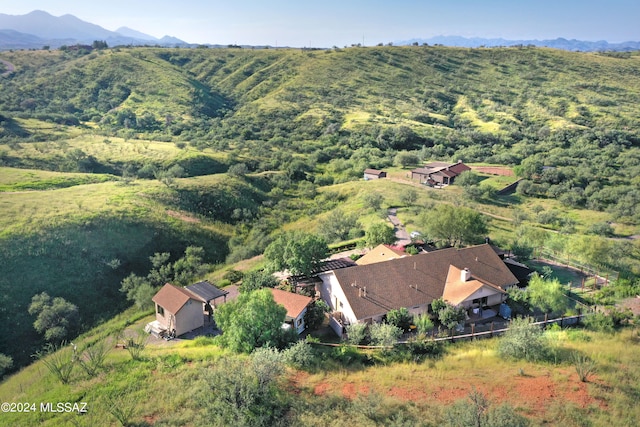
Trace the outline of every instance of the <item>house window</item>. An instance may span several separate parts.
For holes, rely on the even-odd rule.
[[[158,305],[157,306],[157,313],[163,317],[164,317],[164,308],[162,306]]]
[[[298,318],[297,325],[297,326],[301,326],[303,321],[304,320],[300,318],[299,320]]]

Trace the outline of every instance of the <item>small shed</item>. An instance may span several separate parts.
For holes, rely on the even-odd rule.
[[[364,180],[371,180],[385,178],[387,177],[387,173],[384,171],[369,168],[364,170]]]
[[[174,336],[179,336],[198,328],[204,326],[204,319],[202,307],[202,302],[194,295],[186,289],[167,283],[155,294],[152,300],[155,304],[156,318],[155,324],[160,333],[165,333]]]

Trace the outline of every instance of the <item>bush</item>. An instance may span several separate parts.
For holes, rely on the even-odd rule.
[[[36,358],[42,361],[49,371],[52,374],[63,384],[69,383],[77,358],[76,350],[75,346],[65,346],[64,344],[59,347],[49,343],[42,352],[37,352],[35,355]]]
[[[524,427],[530,424],[526,418],[516,413],[512,407],[506,404],[503,404],[495,408],[490,408],[490,403],[483,394],[474,390],[469,394],[468,399],[458,400],[445,411],[445,426],[456,427],[482,426],[499,427]]]
[[[286,364],[298,369],[306,369],[315,366],[317,360],[315,352],[312,346],[308,343],[304,341],[298,341],[292,346],[283,351],[283,359]]]
[[[417,331],[421,334],[425,334],[433,329],[434,325],[433,322],[428,314],[420,314],[422,315],[415,316],[413,321],[416,327]]]
[[[583,322],[585,327],[590,330],[598,332],[613,332],[614,328],[614,324],[612,319],[604,313],[600,312],[596,312],[591,315],[584,318]]]
[[[389,324],[397,327],[404,332],[409,331],[413,318],[409,313],[407,308],[403,307],[397,309],[393,309],[388,312],[386,319]]]
[[[498,343],[498,352],[501,356],[516,359],[523,359],[529,361],[544,360],[548,355],[548,347],[544,337],[542,329],[537,325],[533,324],[532,318],[516,318],[511,321],[508,329]]]
[[[402,334],[402,330],[394,325],[385,323],[375,323],[369,326],[369,330],[372,344],[382,346],[392,346],[396,344]]]
[[[346,343],[353,345],[359,345],[365,342],[367,338],[367,325],[363,323],[358,323],[354,324],[346,326],[346,336],[347,334]]]
[[[418,361],[426,357],[431,358],[436,358],[442,355],[444,351],[444,344],[440,341],[436,341],[427,337],[424,333],[410,339],[407,344],[407,348],[414,357],[414,361]]]

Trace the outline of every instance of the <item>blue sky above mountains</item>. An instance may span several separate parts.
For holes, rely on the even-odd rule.
[[[290,0],[238,0],[234,1],[202,0],[111,0],[100,2],[88,2],[84,0],[22,0],[1,5],[0,14],[23,15],[35,10],[44,10],[55,16],[69,14],[111,30],[124,26],[158,37],[170,35],[191,43],[204,43],[327,47],[363,43],[367,45],[443,35],[457,35],[467,37],[500,38],[516,40],[567,38],[593,41],[602,40],[613,42],[640,40],[640,27],[637,22],[640,11],[640,3],[636,0],[529,0],[525,1],[485,0],[453,0],[449,1],[413,0],[352,0],[313,2]]]

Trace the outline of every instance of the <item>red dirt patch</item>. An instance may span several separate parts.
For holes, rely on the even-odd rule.
[[[471,166],[472,169],[477,172],[486,173],[494,175],[507,176],[513,176],[515,175],[512,169],[507,167],[493,167],[475,166]]]
[[[530,375],[514,376],[504,381],[498,382],[493,378],[486,377],[465,379],[448,378],[441,381],[431,381],[409,384],[398,385],[383,389],[377,389],[360,381],[348,381],[337,384],[325,381],[315,384],[312,391],[316,395],[339,394],[350,400],[362,394],[377,393],[407,402],[416,402],[436,401],[444,405],[449,405],[458,400],[465,399],[474,389],[484,394],[490,402],[507,402],[517,407],[527,408],[531,412],[542,414],[555,402],[565,403],[570,402],[579,407],[584,408],[595,404],[605,409],[606,404],[595,396],[589,394],[588,383],[580,382],[576,374],[569,368],[554,370],[553,375],[548,371],[539,371]],[[309,374],[295,374],[291,380],[292,388],[299,390],[309,378]],[[597,382],[597,378],[590,381]]]

